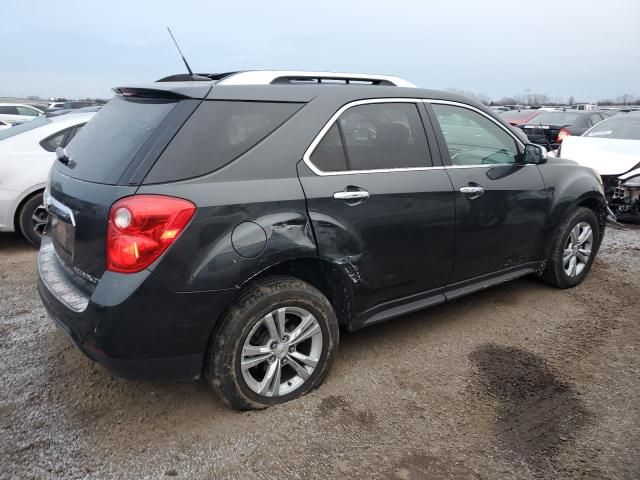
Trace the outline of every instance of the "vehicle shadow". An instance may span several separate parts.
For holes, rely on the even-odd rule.
[[[19,251],[37,250],[37,248],[29,243],[21,234],[17,233],[0,233],[0,254],[5,253],[9,253]]]
[[[107,371],[82,355],[61,332],[55,332],[50,358],[41,360],[51,366],[46,388],[54,389],[72,423],[79,422],[87,433],[86,419],[91,418],[92,425],[104,424],[101,428],[121,429],[126,424],[126,435],[139,435],[146,437],[150,422],[155,430],[182,431],[189,435],[222,423],[227,419],[237,422],[249,414],[236,412],[225,406],[213,393],[204,380],[192,382],[158,381],[154,382],[130,381],[112,377]],[[338,355],[332,371],[323,386],[313,394],[295,401],[315,405],[333,391],[348,389],[348,378],[355,376],[359,370],[366,369],[372,356],[393,356],[400,346],[413,345],[421,349],[421,342],[430,336],[468,328],[464,323],[473,324],[474,317],[479,310],[492,311],[499,305],[510,305],[518,309],[518,298],[522,296],[522,292],[549,288],[532,278],[524,278],[426,310],[407,315],[352,333],[342,330]],[[250,415],[269,415],[273,408]],[[112,417],[114,409],[118,412],[117,425]],[[157,441],[149,437],[148,442]]]

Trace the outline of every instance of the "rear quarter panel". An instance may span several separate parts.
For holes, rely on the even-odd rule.
[[[247,280],[273,265],[290,259],[316,257],[316,246],[307,216],[304,196],[297,178],[188,184],[172,184],[168,186],[149,186],[141,188],[139,193],[153,193],[166,194],[191,200],[198,206],[197,212],[187,228],[167,253],[150,268],[165,285],[174,291],[187,292],[218,290],[240,287]],[[256,245],[258,254],[250,258],[240,255],[232,239],[235,229],[244,222],[252,222],[256,231],[263,230],[264,244],[259,240]]]
[[[161,282],[174,291],[188,292],[218,290],[240,287],[253,277],[268,268],[288,260],[304,258],[317,258],[317,248],[307,213],[305,196],[297,175],[296,165],[310,142],[332,112],[315,110],[312,105],[306,105],[277,130],[248,152],[224,167],[207,175],[183,181],[159,184],[142,185],[137,193],[151,193],[169,195],[187,199],[195,203],[198,209],[188,227],[165,254],[150,268]],[[248,258],[239,254],[232,240],[233,231],[245,221],[260,227],[253,228],[267,241],[256,257]]]

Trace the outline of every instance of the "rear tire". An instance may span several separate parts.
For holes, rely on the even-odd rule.
[[[41,236],[47,221],[48,216],[43,204],[43,193],[38,193],[27,199],[20,209],[18,221],[20,230],[24,237],[35,246],[39,246],[41,242]]]
[[[238,410],[259,409],[285,402],[303,395],[320,385],[326,376],[334,360],[339,341],[338,323],[333,308],[328,300],[319,290],[307,283],[291,277],[274,277],[249,287],[229,310],[211,339],[204,367],[205,377],[219,397],[230,407]]]
[[[572,213],[568,214],[557,227],[555,237],[552,241],[546,266],[541,278],[547,283],[559,288],[570,288],[576,286],[582,282],[590,270],[600,244],[600,231],[596,215],[592,210],[582,207],[578,207]]]

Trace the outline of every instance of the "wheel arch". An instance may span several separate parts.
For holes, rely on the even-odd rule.
[[[23,193],[18,198],[14,204],[14,208],[12,214],[14,231],[19,233],[20,229],[20,217],[21,211],[26,202],[35,196],[43,193],[45,188],[44,184],[34,187]]]
[[[252,285],[270,277],[279,276],[293,277],[306,282],[315,287],[325,295],[333,307],[339,324],[343,326],[348,324],[353,314],[353,299],[354,293],[349,276],[342,267],[326,260],[315,257],[303,257],[283,261],[269,266],[245,281],[241,286],[240,292]]]
[[[551,190],[552,194],[550,206],[545,229],[550,232],[555,232],[557,226],[566,216],[570,212],[579,206],[583,206],[592,210],[596,213],[602,231],[606,220],[606,200],[600,180],[595,172],[589,168],[574,165],[554,164],[541,170],[545,183],[552,186]]]
[[[339,325],[347,327],[353,316],[353,302],[354,294],[349,275],[340,266],[316,257],[299,257],[292,259],[288,259],[271,265],[250,277],[239,286],[235,295],[227,302],[227,306],[220,312],[208,336],[204,359],[208,358],[213,339],[221,327],[223,322],[221,321],[242,295],[252,286],[274,277],[293,277],[306,282],[315,287],[326,296],[333,308]]]
[[[598,243],[600,243],[603,237],[605,231],[608,214],[606,201],[602,197],[591,195],[587,195],[577,201],[575,207],[584,207],[592,210],[598,219],[599,235]]]
[[[597,191],[588,191],[577,197],[573,196],[560,197],[561,201],[555,202],[550,217],[550,221],[547,228],[550,234],[544,250],[544,258],[547,259],[555,237],[558,231],[558,227],[562,224],[562,220],[573,212],[579,207],[583,207],[593,211],[598,221],[599,235],[597,246],[599,247],[603,237],[606,225],[607,217],[607,208],[606,201],[602,195]]]

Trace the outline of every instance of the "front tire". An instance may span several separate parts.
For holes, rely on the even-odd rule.
[[[303,395],[320,385],[326,376],[333,362],[339,341],[338,324],[331,304],[321,292],[306,282],[291,277],[277,277],[262,282],[248,288],[226,314],[210,342],[208,353],[205,359],[205,376],[218,396],[230,407],[239,410],[258,409],[285,402]]]
[[[591,267],[598,249],[600,240],[600,230],[596,215],[592,210],[583,207],[579,207],[565,218],[558,227],[549,252],[549,257],[542,277],[545,282],[559,288],[570,288],[578,285],[584,280]]]
[[[38,193],[29,198],[22,206],[19,213],[19,228],[24,237],[31,243],[36,246],[40,245],[43,232],[47,222],[48,216],[46,209],[43,204],[43,193]]]

